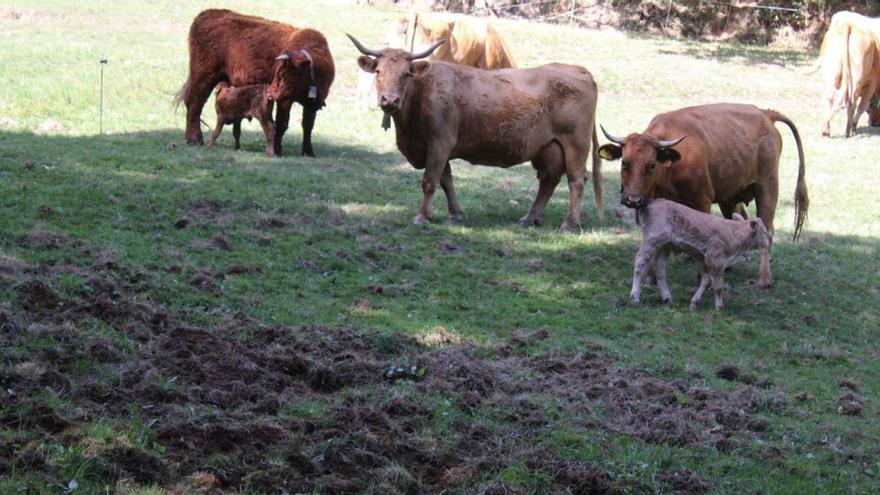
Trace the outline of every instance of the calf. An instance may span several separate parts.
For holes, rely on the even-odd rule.
[[[267,143],[266,152],[268,156],[274,156],[274,139],[276,130],[272,115],[273,103],[268,93],[268,86],[264,84],[258,84],[239,87],[233,87],[225,82],[220,82],[217,89],[215,105],[217,117],[217,125],[207,147],[212,147],[225,125],[232,124],[236,150],[240,149],[241,120],[245,118],[249,120],[256,118],[260,123],[265,134]]]
[[[723,308],[723,274],[746,250],[766,248],[771,240],[761,218],[745,220],[738,214],[733,213],[733,220],[728,220],[698,211],[677,203],[662,199],[655,199],[636,211],[643,234],[642,242],[636,256],[632,288],[630,296],[634,305],[639,302],[642,281],[653,271],[664,303],[671,303],[671,295],[666,278],[666,260],[671,252],[685,252],[701,262],[701,283],[690,302],[690,308],[695,309],[710,281],[714,290],[716,310]]]

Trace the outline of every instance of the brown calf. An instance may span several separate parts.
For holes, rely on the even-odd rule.
[[[274,156],[274,146],[275,124],[272,118],[273,103],[268,91],[268,86],[264,84],[251,85],[240,87],[233,87],[225,82],[220,82],[216,91],[215,107],[217,115],[217,124],[213,134],[208,144],[209,148],[213,146],[225,125],[232,124],[236,150],[240,150],[240,128],[242,119],[246,118],[250,120],[255,117],[260,123],[266,137],[266,152],[268,156]]]
[[[701,262],[701,283],[690,303],[691,309],[695,309],[710,281],[715,294],[715,308],[722,309],[723,272],[747,250],[767,248],[770,242],[769,234],[760,218],[745,220],[738,214],[733,213],[733,220],[728,220],[695,210],[683,205],[663,199],[654,199],[638,210],[638,217],[643,235],[642,241],[636,257],[630,299],[636,305],[639,301],[642,281],[650,274],[654,274],[664,303],[671,303],[671,295],[666,278],[666,261],[671,252],[685,252]]]

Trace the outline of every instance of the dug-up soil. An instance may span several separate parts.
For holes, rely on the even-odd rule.
[[[591,463],[564,458],[542,445],[561,425],[572,431],[630,436],[651,443],[731,449],[762,435],[769,423],[760,412],[780,412],[785,403],[747,385],[728,393],[693,386],[620,367],[600,352],[527,356],[522,342],[547,335],[520,335],[493,350],[466,344],[426,347],[410,337],[351,328],[266,326],[242,314],[229,314],[210,329],[186,323],[194,319],[170,312],[150,297],[163,293],[150,274],[124,267],[111,254],[62,238],[21,240],[33,249],[71,248],[78,253],[76,264],[66,260],[34,266],[0,257],[0,289],[13,296],[0,307],[0,396],[0,473],[14,468],[25,485],[67,484],[51,454],[37,445],[83,446],[89,462],[84,477],[119,491],[136,485],[159,485],[174,493],[220,493],[244,489],[268,493],[468,493],[501,494],[527,493],[529,489],[496,479],[500,472],[512,466],[543,474],[544,484],[531,489],[547,493],[649,493],[658,490],[696,494],[710,489],[712,482],[687,469],[660,470],[649,484]],[[89,424],[141,425],[142,436],[91,445],[87,433]]]

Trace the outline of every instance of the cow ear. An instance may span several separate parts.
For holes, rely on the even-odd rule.
[[[762,223],[760,219],[756,218],[754,218],[749,220],[749,225],[752,232],[756,232],[758,229],[760,223]]]
[[[672,148],[662,148],[657,151],[657,163],[667,163],[667,166],[681,159],[681,156],[679,152]]]
[[[731,218],[735,221],[741,221],[746,220],[738,213],[733,213]]]
[[[423,76],[429,72],[430,68],[430,62],[424,61],[415,61],[410,64],[409,73],[414,76],[419,77]]]
[[[364,71],[370,73],[375,73],[378,63],[376,59],[365,55],[363,55],[358,57],[357,61],[360,68]]]
[[[619,159],[622,155],[622,149],[619,145],[609,143],[602,146],[598,149],[598,155],[603,159],[611,161]]]

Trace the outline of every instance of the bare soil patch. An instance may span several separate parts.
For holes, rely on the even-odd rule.
[[[516,487],[493,481],[491,475],[519,462],[548,476],[550,493],[647,493],[653,489],[594,464],[561,458],[536,446],[560,424],[583,429],[598,428],[650,442],[677,445],[713,445],[722,450],[762,435],[770,423],[760,412],[783,413],[786,400],[747,385],[729,392],[699,388],[616,365],[612,358],[593,352],[525,356],[523,342],[547,338],[547,330],[511,336],[511,344],[492,351],[446,339],[443,347],[427,346],[410,337],[355,328],[266,325],[238,312],[210,329],[194,325],[147,296],[153,283],[147,274],[124,267],[98,249],[80,248],[89,265],[4,263],[0,285],[15,290],[16,299],[0,308],[0,346],[8,351],[0,367],[0,387],[6,396],[0,408],[0,424],[24,438],[0,441],[0,466],[30,466],[35,478],[53,477],[52,462],[41,453],[13,447],[37,440],[73,443],[82,439],[82,426],[96,420],[132,421],[133,414],[150,429],[162,451],[126,445],[95,451],[92,466],[109,485],[123,479],[172,487],[206,477],[223,490],[248,487],[264,491],[340,493],[434,493],[465,487],[468,493],[518,493]],[[712,485],[691,471],[673,469],[659,478],[663,485],[680,493],[703,493]],[[78,292],[57,290],[55,282],[61,276],[82,278],[84,288]],[[96,337],[81,330],[96,319],[113,328],[117,335]],[[199,272],[190,283],[208,291],[216,275]],[[417,370],[394,381],[384,378],[389,368]],[[442,413],[450,413],[446,433],[434,438]],[[53,250],[65,239],[35,243],[30,245]],[[47,393],[70,403],[73,407],[57,407]],[[246,267],[229,267],[229,273],[247,273]]]

